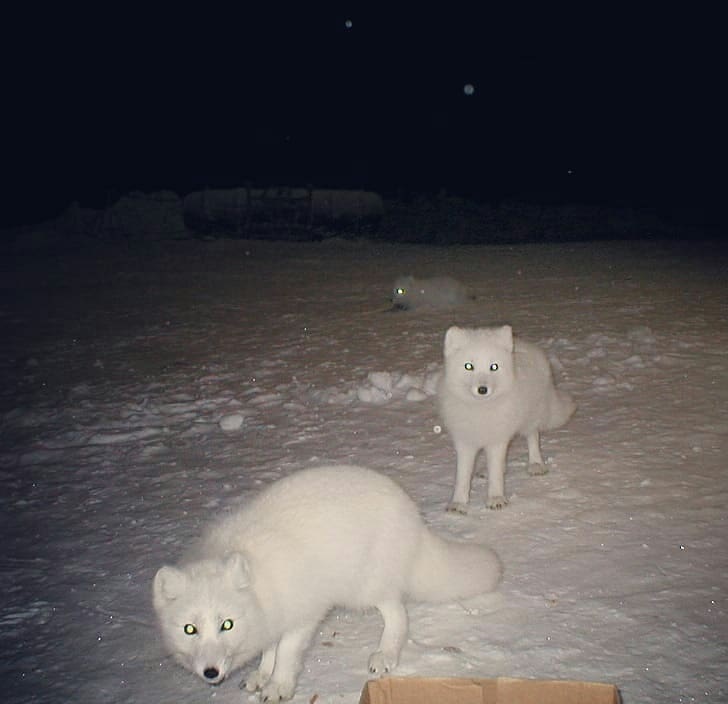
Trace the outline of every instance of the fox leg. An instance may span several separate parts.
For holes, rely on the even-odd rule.
[[[543,460],[540,450],[540,440],[539,431],[535,430],[527,435],[528,450],[529,458],[529,468],[528,470],[531,475],[542,475],[547,473],[548,469]]]
[[[275,653],[275,664],[269,680],[262,688],[261,695],[261,701],[270,702],[280,702],[293,696],[298,676],[302,666],[303,653],[310,642],[318,623],[318,619],[297,629],[284,633],[277,645]]]
[[[384,620],[384,626],[378,650],[369,657],[369,671],[373,674],[383,675],[394,669],[398,663],[401,650],[405,642],[408,630],[408,617],[406,609],[402,602],[397,599],[376,605]]]
[[[486,447],[486,454],[488,469],[488,496],[486,504],[488,508],[495,509],[499,509],[504,507],[508,503],[505,497],[504,486],[504,477],[506,466],[506,459],[508,446],[507,442]]]
[[[277,645],[274,645],[263,652],[258,669],[249,676],[244,685],[246,690],[250,692],[254,692],[263,688],[270,679],[275,666]]]
[[[473,448],[472,446],[456,442],[455,446],[457,457],[455,485],[451,501],[446,510],[466,514],[469,498],[472,476],[474,469],[476,459],[479,452],[479,448]]]

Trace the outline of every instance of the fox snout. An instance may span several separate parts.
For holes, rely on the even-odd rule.
[[[225,679],[228,673],[229,665],[228,660],[224,656],[216,657],[213,654],[208,652],[206,656],[201,654],[196,661],[191,669],[202,679],[210,685],[218,685]]]
[[[209,680],[211,682],[217,682],[220,678],[220,671],[215,667],[206,667],[202,674],[205,675],[205,679]]]
[[[204,680],[210,684],[215,685],[219,684],[223,680],[225,676],[217,667],[213,666],[209,666],[204,668],[202,672],[202,676]]]
[[[490,396],[492,393],[492,388],[485,383],[479,382],[474,382],[469,387],[469,393],[477,398]]]

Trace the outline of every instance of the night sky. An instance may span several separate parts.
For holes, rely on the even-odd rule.
[[[204,187],[288,185],[371,189],[386,194],[441,191],[488,201],[515,198],[696,208],[721,218],[725,184],[725,41],[719,16],[698,3],[618,11],[609,4],[580,3],[581,10],[558,12],[544,2],[536,13],[528,5],[469,3],[470,9],[386,10],[367,4],[340,2],[328,9],[270,2],[255,10],[249,2],[222,11],[207,3],[186,10],[180,3],[163,10],[104,2],[82,9],[29,4],[2,11],[2,225],[28,223],[59,214],[72,200],[98,208],[125,191],[170,188],[181,194]]]

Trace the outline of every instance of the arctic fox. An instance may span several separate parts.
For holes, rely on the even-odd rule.
[[[395,280],[393,287],[392,302],[396,308],[407,309],[413,309],[423,307],[449,307],[464,303],[471,297],[466,287],[454,278],[444,276],[418,279],[412,276],[402,276]]]
[[[375,606],[383,617],[384,627],[378,649],[369,657],[369,672],[383,675],[396,666],[407,634],[408,620],[403,600],[451,601],[494,590],[501,577],[501,565],[494,551],[482,546],[447,541],[428,531],[414,503],[395,482],[372,470],[353,466],[331,466],[302,470],[271,485],[247,505],[212,525],[196,550],[179,567],[162,566],[155,575],[152,597],[165,643],[178,662],[213,685],[262,652],[259,668],[245,681],[248,691],[261,690],[262,701],[276,702],[293,696],[304,652],[322,618],[335,605],[359,609]]]
[[[440,414],[452,438],[457,454],[455,488],[447,510],[465,513],[469,498],[471,481],[477,455],[484,448],[488,467],[488,508],[499,509],[506,505],[504,486],[507,450],[514,435],[524,435],[528,443],[529,470],[533,475],[546,473],[539,445],[539,431],[558,428],[567,422],[577,407],[568,394],[555,388],[549,363],[544,353],[536,346],[513,338],[511,327],[465,329],[453,326],[447,330],[444,342],[444,371],[439,382],[437,395]]]

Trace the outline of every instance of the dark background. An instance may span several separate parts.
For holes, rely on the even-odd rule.
[[[612,4],[583,3],[568,10],[538,5],[444,4],[435,10],[384,9],[373,4],[341,3],[313,8],[271,2],[263,5],[150,7],[112,3],[81,6],[23,4],[2,9],[2,225],[36,222],[60,213],[73,199],[88,207],[101,207],[128,190],[172,189],[182,195],[194,189],[245,184],[361,188],[385,194],[446,192],[492,203],[508,198],[555,202],[585,202],[656,207],[707,222],[724,222],[725,42],[719,13],[700,3],[619,8]]]

